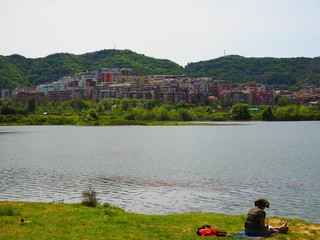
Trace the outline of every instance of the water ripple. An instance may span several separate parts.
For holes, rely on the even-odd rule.
[[[151,214],[179,213],[192,211],[231,214],[245,214],[253,204],[254,199],[264,196],[272,203],[267,216],[298,218],[319,223],[320,196],[319,161],[319,125],[315,123],[256,123],[241,126],[220,128],[212,127],[190,127],[186,128],[176,127],[125,127],[20,127],[0,128],[1,136],[0,200],[39,201],[49,202],[62,199],[69,203],[81,202],[82,192],[90,187],[97,191],[100,200],[123,208],[128,211]]]

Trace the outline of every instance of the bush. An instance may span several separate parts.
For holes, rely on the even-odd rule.
[[[87,190],[82,192],[82,198],[83,196],[82,205],[83,205],[91,207],[95,207],[100,204],[99,203],[97,197],[97,192],[90,188]]]
[[[261,116],[262,120],[266,121],[270,121],[274,120],[274,118],[271,106],[266,107],[262,112],[262,115]]]
[[[178,111],[182,120],[185,121],[192,121],[193,119],[193,118],[189,110],[184,108],[180,108],[179,110],[178,108]]]
[[[232,115],[232,119],[235,120],[250,120],[250,117],[249,108],[248,104],[243,104],[239,103],[234,105],[233,105],[231,109]]]
[[[231,113],[221,112],[217,112],[215,113],[214,113],[210,116],[209,120],[212,121],[227,121],[231,119]]]

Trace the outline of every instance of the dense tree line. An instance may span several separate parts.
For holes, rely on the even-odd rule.
[[[112,125],[145,124],[166,122],[193,121],[223,121],[236,120],[247,121],[251,120],[278,121],[320,120],[320,113],[319,106],[308,107],[308,106],[286,103],[279,101],[278,105],[270,106],[261,106],[260,111],[251,112],[251,107],[247,104],[236,104],[230,108],[223,109],[219,106],[212,104],[205,106],[193,106],[183,102],[176,104],[169,103],[156,100],[134,99],[104,99],[98,103],[91,101],[86,101],[81,99],[77,99],[66,101],[60,103],[54,102],[48,102],[45,104],[37,104],[35,98],[30,97],[25,106],[11,101],[0,101],[0,124],[4,125],[9,124],[52,124],[57,125],[61,124],[66,125]]]
[[[191,77],[211,77],[214,79],[221,79],[232,82],[247,82],[252,81],[270,85],[275,84],[284,89],[299,87],[304,84],[319,84],[320,80],[320,57],[314,58],[247,58],[239,56],[227,56],[211,60],[191,63],[184,67],[180,66],[172,61],[164,59],[157,59],[133,52],[129,50],[103,50],[79,55],[64,53],[53,54],[46,57],[33,59],[24,57],[19,55],[4,56],[0,56],[0,88],[9,88],[33,86],[54,81],[64,76],[73,75],[78,72],[87,71],[93,71],[103,68],[132,68],[131,75],[138,75],[171,74],[185,74]]]

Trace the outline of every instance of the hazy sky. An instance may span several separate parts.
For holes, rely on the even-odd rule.
[[[225,55],[235,54],[247,57],[311,57],[320,56],[320,0],[0,0],[0,55],[9,55],[17,53],[30,58],[44,57],[50,54],[64,52],[79,54],[106,49],[128,49],[151,57],[169,59],[183,66],[190,62],[212,59]]]

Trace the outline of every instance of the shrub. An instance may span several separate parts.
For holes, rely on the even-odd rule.
[[[189,110],[184,108],[180,108],[178,111],[182,120],[185,121],[192,121],[193,119],[193,118]]]
[[[249,108],[248,104],[243,104],[240,103],[233,105],[231,109],[232,117],[233,120],[250,120],[250,117]]]
[[[274,120],[274,118],[271,106],[266,107],[262,112],[262,115],[261,116],[262,120],[266,121],[270,121]]]
[[[90,109],[88,112],[88,119],[91,120],[98,120],[99,119],[99,115],[97,111],[94,109]]]
[[[97,197],[97,192],[90,188],[87,190],[82,192],[82,198],[83,196],[82,205],[93,207],[95,207],[100,204],[99,203]]]
[[[215,112],[217,113],[213,113],[210,117],[209,120],[212,121],[227,121],[231,119],[231,113],[223,112]]]

